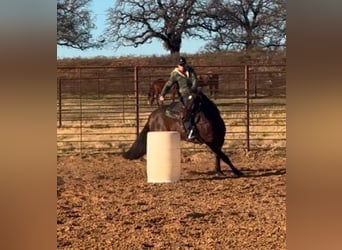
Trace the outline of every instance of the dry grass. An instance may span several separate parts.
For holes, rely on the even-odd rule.
[[[222,65],[222,63],[227,64],[272,64],[282,64],[286,63],[286,52],[271,52],[255,51],[248,54],[241,52],[218,52],[212,53],[190,54],[182,54],[187,57],[190,64],[203,65]],[[170,65],[175,64],[175,60],[170,56],[123,56],[125,57],[109,58],[105,57],[89,58],[83,58],[63,59],[57,60],[57,67],[64,66],[131,66],[138,65],[142,66],[155,65]]]
[[[129,147],[136,137],[135,111],[133,108],[133,103],[125,102],[128,106],[132,106],[130,111],[128,107],[124,111],[119,107],[111,106],[111,109],[105,109],[101,111],[103,107],[107,108],[106,103],[104,107],[101,99],[91,101],[92,108],[88,114],[86,108],[83,112],[81,122],[79,112],[74,104],[74,100],[70,98],[70,102],[65,101],[63,104],[69,108],[69,113],[63,115],[70,121],[63,121],[63,126],[57,129],[57,144],[59,154],[79,153],[81,145],[83,153],[89,152],[96,153],[101,152],[120,153]],[[281,148],[285,147],[286,126],[286,120],[285,99],[264,99],[264,103],[271,103],[271,105],[266,106],[257,106],[251,113],[250,133],[251,143],[253,147],[272,148]],[[226,140],[224,148],[228,149],[239,148],[245,148],[246,130],[246,114],[244,110],[244,105],[236,104],[239,100],[243,104],[244,99],[235,98],[231,99],[219,99],[215,100],[221,112],[222,117],[225,121],[227,129]],[[146,105],[140,107],[140,130],[145,123],[148,116],[154,108]],[[184,143],[183,148],[191,150],[207,150],[201,145],[196,145],[188,143]],[[263,102],[259,98],[258,103]]]

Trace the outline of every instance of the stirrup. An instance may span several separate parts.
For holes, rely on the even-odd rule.
[[[197,138],[194,136],[194,129],[191,129],[187,137],[188,140],[192,140]]]

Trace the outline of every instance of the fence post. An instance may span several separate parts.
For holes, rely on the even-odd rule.
[[[134,81],[135,99],[135,103],[136,121],[136,137],[138,137],[139,133],[139,99],[139,73],[139,68],[138,66],[134,66]]]
[[[81,116],[83,116],[82,111],[82,87],[81,72],[81,68],[78,68],[79,85],[79,89],[80,101],[79,106],[80,104],[80,155],[82,158],[82,138],[83,140],[82,135],[82,121],[83,117]]]
[[[249,96],[249,88],[250,90],[249,81],[249,65],[245,65],[244,75],[245,77],[244,81],[245,83],[245,92],[246,104],[245,108],[246,114],[246,136],[247,150],[250,151],[250,117]]]
[[[257,86],[258,82],[257,73],[256,71],[253,72],[254,76],[254,97],[256,98],[258,94],[257,91]]]
[[[58,82],[58,98],[59,112],[58,110],[59,114],[59,126],[57,127],[61,128],[62,126],[62,101],[61,86],[61,80],[59,77]]]

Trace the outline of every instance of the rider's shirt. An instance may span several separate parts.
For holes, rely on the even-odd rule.
[[[185,72],[184,73],[180,71],[179,71],[177,67],[172,71],[170,77],[168,81],[165,85],[161,93],[162,96],[166,96],[165,95],[173,85],[178,83],[179,92],[181,96],[189,95],[191,93],[191,89],[196,89],[197,85],[197,77],[195,72],[192,67],[191,67],[187,65],[185,68]]]

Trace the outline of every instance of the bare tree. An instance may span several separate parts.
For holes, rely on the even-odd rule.
[[[207,33],[204,28],[211,23],[206,18],[204,10],[206,1],[184,0],[174,0],[164,1],[158,0],[154,1],[144,0],[117,0],[115,6],[109,9],[108,16],[108,25],[106,30],[109,41],[113,42],[115,48],[122,46],[132,46],[136,47],[143,44],[150,43],[154,39],[160,40],[163,44],[164,48],[172,54],[179,53],[181,48],[183,37],[192,37],[207,38]]]
[[[82,50],[93,47],[100,47],[101,43],[92,41],[91,30],[95,28],[95,26],[91,17],[91,13],[88,8],[88,6],[91,0],[57,0],[57,45],[70,47],[80,49]]]
[[[237,0],[223,1],[215,0],[210,2],[208,10],[209,9],[215,13],[217,17],[215,20],[217,29],[211,42],[206,45],[206,50],[212,51],[216,51],[232,49],[241,50],[249,50],[257,48],[262,48],[273,49],[285,47],[286,39],[286,15],[285,0]]]
[[[207,45],[207,50],[225,50],[232,49],[236,50],[243,49],[249,50],[255,48],[277,48],[285,45],[286,35],[285,37],[286,18],[285,0],[213,0],[209,1],[199,0],[167,0],[163,1],[159,0],[152,1],[146,0],[117,0],[113,8],[108,9],[108,13],[106,35],[109,41],[117,48],[124,46],[132,46],[137,47],[143,44],[150,43],[155,39],[161,41],[165,49],[172,54],[179,53],[184,38],[198,38],[209,41]]]

